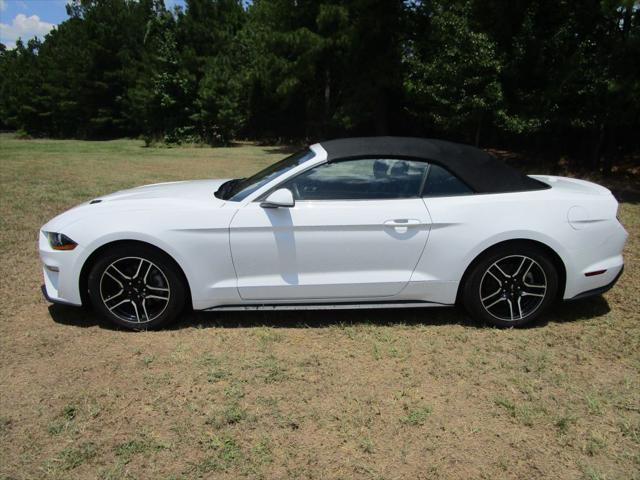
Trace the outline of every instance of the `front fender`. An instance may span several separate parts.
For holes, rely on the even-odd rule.
[[[163,251],[175,260],[186,276],[190,289],[194,309],[207,308],[215,304],[220,296],[226,301],[229,297],[235,302],[237,298],[237,289],[235,271],[231,260],[228,225],[235,211],[231,209],[217,208],[213,209],[201,209],[184,212],[147,212],[143,215],[133,213],[122,215],[112,221],[109,217],[94,218],[89,221],[79,221],[69,226],[64,232],[83,248],[75,258],[72,268],[75,281],[74,287],[78,296],[82,270],[90,256],[100,249],[112,243],[122,241],[137,241],[149,244]]]

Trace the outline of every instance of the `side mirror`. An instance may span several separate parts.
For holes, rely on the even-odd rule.
[[[286,188],[282,188],[273,192],[263,201],[259,204],[263,208],[275,208],[284,207],[288,208],[293,207],[295,203],[292,192]]]

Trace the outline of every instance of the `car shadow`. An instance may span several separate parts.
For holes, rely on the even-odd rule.
[[[186,312],[179,321],[167,328],[169,330],[178,330],[186,328],[246,328],[261,327],[284,328],[323,328],[339,325],[369,325],[382,326],[405,325],[461,325],[471,328],[488,328],[485,324],[472,320],[462,308],[435,307],[431,308],[328,310],[275,311],[231,311],[209,312],[194,311]],[[592,319],[607,314],[611,309],[606,299],[602,295],[577,301],[560,303],[552,308],[549,313],[525,328],[539,328],[551,323],[565,323]],[[51,318],[58,324],[85,328],[97,326],[101,328],[113,330],[126,330],[103,319],[90,309],[71,307],[60,305],[50,305],[49,310]]]

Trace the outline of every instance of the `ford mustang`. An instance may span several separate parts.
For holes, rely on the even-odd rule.
[[[169,182],[144,186],[105,195],[75,207],[49,221],[40,231],[39,247],[44,273],[43,294],[52,302],[78,306],[90,304],[105,318],[122,326],[137,330],[161,327],[178,318],[185,307],[201,310],[379,308],[422,307],[464,305],[472,318],[498,326],[521,326],[538,318],[557,300],[571,300],[602,293],[613,286],[623,270],[622,250],[628,234],[616,218],[618,204],[609,190],[593,183],[570,178],[523,174],[480,149],[437,140],[391,137],[376,137],[334,140],[315,144],[247,178]]]

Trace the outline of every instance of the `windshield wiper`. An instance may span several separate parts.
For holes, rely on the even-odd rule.
[[[238,177],[237,179],[232,179],[225,182],[218,188],[214,195],[218,198],[226,200],[230,197],[230,193],[235,185],[243,179]]]

